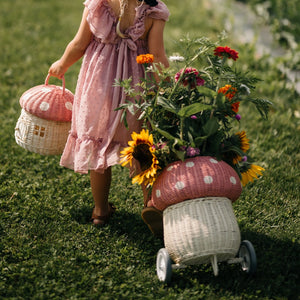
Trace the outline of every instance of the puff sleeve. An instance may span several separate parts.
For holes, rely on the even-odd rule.
[[[165,20],[163,21],[168,21],[170,13],[167,7],[163,2],[158,0],[158,4],[156,6],[152,7],[150,7],[147,11],[147,16],[151,18]]]
[[[86,0],[83,4],[89,11],[87,18],[87,21],[93,34],[98,38],[103,38],[107,37],[110,33],[114,20],[112,16],[112,13],[110,8],[103,9],[103,6],[107,6],[107,5],[106,1],[102,0]]]

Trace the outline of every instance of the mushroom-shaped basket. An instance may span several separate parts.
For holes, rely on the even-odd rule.
[[[153,206],[160,210],[163,210],[169,206],[191,199],[206,197],[225,197],[229,199],[233,202],[238,199],[242,191],[241,182],[236,172],[233,168],[223,161],[219,161],[212,157],[206,156],[198,156],[196,157],[187,159],[184,161],[177,161],[166,167],[156,180],[153,186],[152,193],[152,200]]]
[[[63,77],[63,87],[48,84],[49,78],[49,74],[45,80],[45,84],[36,86],[24,92],[20,99],[20,104],[22,108],[21,114],[17,122],[15,130],[15,139],[18,145],[30,151],[44,155],[57,155],[61,154],[64,148],[68,135],[71,126],[72,110],[74,96],[70,91],[65,88],[65,82]]]

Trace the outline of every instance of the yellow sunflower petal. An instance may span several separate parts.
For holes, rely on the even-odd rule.
[[[247,152],[248,151],[250,147],[249,143],[249,139],[247,138],[246,133],[245,131],[240,131],[242,132],[238,132],[235,134],[239,137],[240,141],[240,148],[243,152]]]
[[[258,175],[263,175],[262,173],[265,169],[259,166],[255,165],[251,164],[253,165],[250,165],[249,169],[244,172],[242,172],[242,178],[241,180],[244,187],[248,182],[253,182],[254,180],[259,178]]]

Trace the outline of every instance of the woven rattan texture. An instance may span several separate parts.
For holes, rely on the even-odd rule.
[[[161,173],[153,185],[152,200],[155,207],[162,210],[171,205],[190,199],[205,197],[226,197],[233,201],[235,201],[240,196],[242,189],[240,180],[236,172],[233,168],[223,161],[218,161],[212,157],[204,156],[199,156],[182,161],[178,161],[171,164]]]
[[[74,96],[69,90],[53,85],[46,85],[42,85],[36,86],[24,92],[20,99],[20,104],[23,109],[28,112],[34,115],[43,119],[54,121],[65,122],[70,122],[72,117],[72,108]]]
[[[212,256],[216,255],[219,261],[224,261],[234,257],[237,253],[241,242],[240,233],[236,218],[233,210],[231,201],[223,197],[209,197],[207,198],[202,198],[185,201],[168,207],[163,213],[164,231],[164,241],[166,249],[175,263],[189,265],[209,263]]]
[[[22,109],[21,114],[17,122],[15,130],[15,139],[18,145],[19,145],[27,150],[44,155],[57,155],[61,154],[64,148],[68,135],[71,126],[71,122],[63,122],[49,121],[35,116],[29,113]]]

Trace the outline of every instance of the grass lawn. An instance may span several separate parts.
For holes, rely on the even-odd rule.
[[[249,239],[254,245],[258,261],[256,276],[250,277],[241,271],[240,265],[220,264],[219,276],[215,278],[210,265],[193,266],[173,272],[172,283],[168,286],[159,282],[156,275],[155,264],[157,251],[163,247],[163,242],[154,238],[140,217],[143,202],[140,187],[131,184],[127,170],[115,165],[113,169],[113,181],[109,200],[119,208],[109,225],[102,229],[94,228],[89,222],[93,205],[88,176],[79,175],[59,166],[59,157],[49,157],[27,152],[16,144],[14,138],[14,128],[20,113],[19,98],[24,91],[44,81],[50,64],[60,56],[66,44],[76,32],[82,12],[82,1],[0,0],[0,116],[1,120],[0,139],[0,299],[299,299],[300,248],[299,244],[300,228],[299,220],[300,188],[300,113],[299,96],[278,70],[277,66],[271,64],[267,57],[257,57],[251,45],[239,45],[229,41],[240,53],[239,65],[262,78],[256,92],[274,103],[267,122],[263,120],[247,106],[241,107],[241,129],[246,130],[251,144],[251,153],[266,170],[262,179],[246,187],[234,207],[243,239]],[[172,16],[166,28],[166,49],[169,55],[180,52],[174,41],[187,33],[193,36],[207,36],[214,39],[222,29],[223,16],[216,15],[212,6],[200,5],[198,0],[176,1],[167,0]],[[78,62],[66,75],[67,88],[74,91],[80,65]],[[56,84],[61,84],[57,79],[51,79]]]

